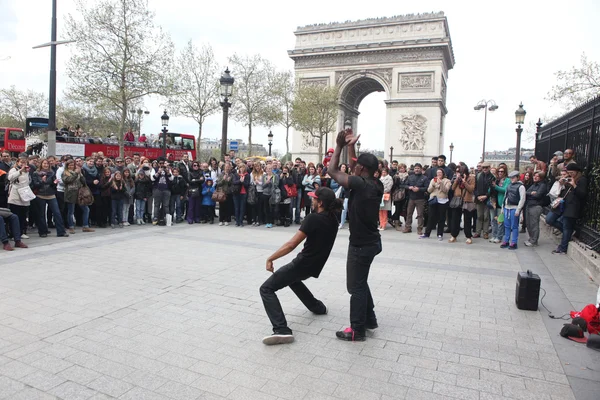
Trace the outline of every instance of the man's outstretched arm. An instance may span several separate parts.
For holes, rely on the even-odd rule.
[[[273,262],[278,259],[285,256],[291,252],[301,243],[307,238],[306,234],[299,230],[297,232],[289,241],[284,244],[274,253],[267,259],[266,266],[267,271],[274,272]]]

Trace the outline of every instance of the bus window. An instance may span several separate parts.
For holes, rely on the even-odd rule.
[[[182,139],[183,145],[183,149],[186,150],[194,150],[194,143],[193,139],[188,138],[184,138]]]
[[[3,148],[5,145],[5,129],[0,129],[0,148]]]
[[[182,144],[182,139],[180,135],[173,135],[173,144],[174,144],[176,148],[181,148]]]
[[[9,134],[8,139],[15,140],[24,140],[24,132],[21,130],[9,130]]]

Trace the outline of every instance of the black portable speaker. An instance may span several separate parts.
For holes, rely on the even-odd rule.
[[[517,276],[515,299],[516,305],[518,309],[536,311],[538,310],[538,304],[541,281],[539,275],[533,273],[529,270],[526,272],[519,272]]]

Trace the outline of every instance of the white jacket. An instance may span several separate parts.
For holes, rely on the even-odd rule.
[[[30,176],[28,172],[21,172],[17,169],[13,168],[8,172],[8,180],[10,183],[8,200],[8,204],[12,204],[20,206],[29,206],[31,202],[27,201],[22,201],[20,196],[18,192],[18,189],[29,186],[31,182]]]

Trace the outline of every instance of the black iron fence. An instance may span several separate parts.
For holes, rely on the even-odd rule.
[[[600,112],[600,95],[559,118],[545,125],[541,126],[537,133],[535,154],[537,158],[548,163],[555,151],[563,151],[568,148],[574,149],[576,162],[584,168],[589,184],[583,219],[578,222],[577,236],[581,241],[596,251],[600,251]]]

